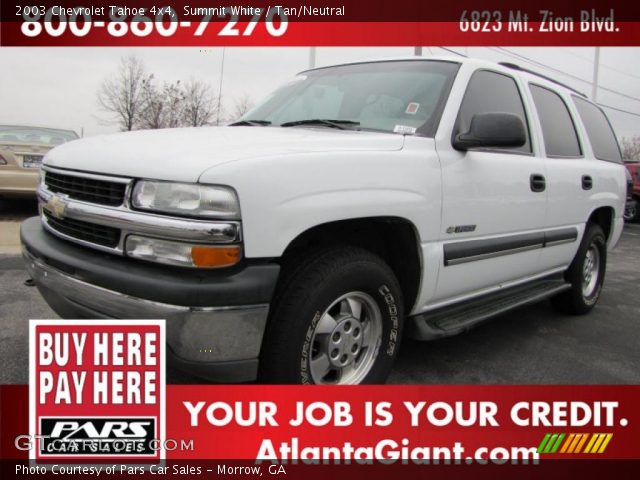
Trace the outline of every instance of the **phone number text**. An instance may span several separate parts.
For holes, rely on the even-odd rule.
[[[154,7],[147,9],[138,9],[119,7],[105,7],[91,8],[77,7],[71,8],[53,7],[48,9],[38,6],[28,7],[19,7],[17,14],[22,17],[21,33],[28,37],[36,37],[44,33],[52,37],[59,37],[67,32],[78,37],[87,36],[94,29],[105,29],[112,37],[123,37],[129,34],[139,37],[144,37],[156,33],[164,37],[170,37],[181,29],[192,29],[195,25],[194,37],[202,36],[209,32],[211,23],[217,25],[215,36],[250,36],[259,28],[264,28],[267,34],[273,37],[281,37],[288,29],[289,19],[284,9],[278,7],[258,8],[228,7],[204,8],[196,21],[180,19],[175,9],[168,7]],[[103,19],[108,16],[108,20],[94,20],[94,16]]]

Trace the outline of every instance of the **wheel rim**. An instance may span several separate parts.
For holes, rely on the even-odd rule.
[[[626,221],[630,220],[634,218],[636,214],[636,211],[637,207],[635,206],[630,206],[626,208],[625,207],[624,218]]]
[[[312,347],[310,362],[311,376],[315,384],[357,384],[362,382],[373,367],[382,340],[382,314],[378,305],[371,296],[363,292],[350,292],[336,299],[325,311],[320,318],[314,330],[311,343]]]
[[[583,276],[582,289],[584,298],[590,298],[596,291],[598,284],[600,268],[600,252],[596,245],[591,245],[587,251],[583,266]]]

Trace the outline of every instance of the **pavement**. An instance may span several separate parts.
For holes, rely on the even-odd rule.
[[[0,254],[16,254],[20,253],[19,238],[19,227],[21,220],[30,216],[37,215],[37,201],[24,199],[4,199],[0,198]]]
[[[545,302],[511,311],[465,334],[432,342],[404,341],[389,382],[405,384],[640,384],[640,225],[627,225],[617,249],[609,255],[606,281],[599,304],[590,314],[576,317],[558,314]],[[0,366],[0,384],[28,383],[28,319],[57,318],[44,302],[35,288],[23,285],[27,277],[18,252],[18,228],[20,220],[36,214],[35,202],[22,201],[0,202]],[[168,368],[167,383],[203,383],[200,379]]]

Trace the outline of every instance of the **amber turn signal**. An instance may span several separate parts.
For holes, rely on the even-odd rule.
[[[191,253],[192,261],[195,266],[202,268],[215,268],[232,266],[239,262],[241,258],[241,246],[227,246],[223,247],[219,246],[206,246],[200,245],[198,246],[192,246]]]

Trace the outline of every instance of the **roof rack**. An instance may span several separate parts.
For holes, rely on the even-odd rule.
[[[521,71],[537,76],[553,83],[563,87],[587,99],[588,99],[587,95],[571,87],[552,78],[532,70],[525,68],[513,63],[509,62],[499,62],[499,65],[512,69]]]

